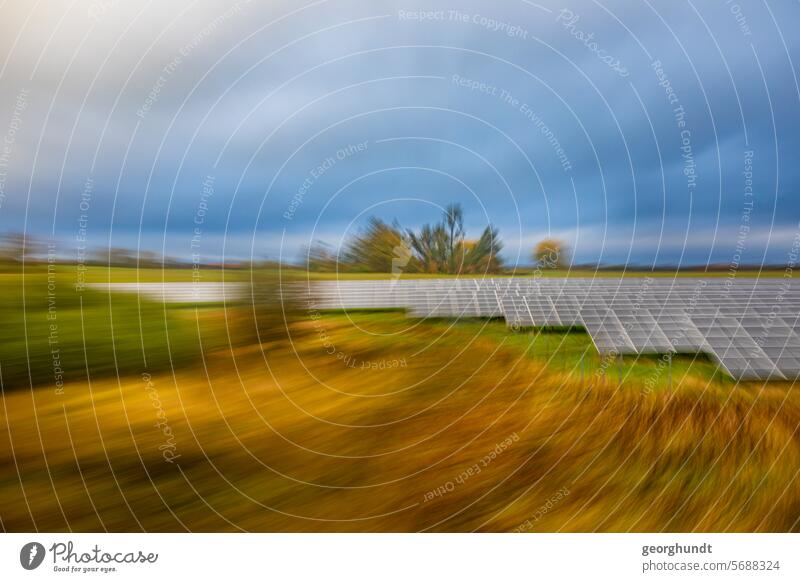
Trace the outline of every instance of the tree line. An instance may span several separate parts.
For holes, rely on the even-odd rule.
[[[402,228],[396,220],[391,224],[372,216],[363,230],[349,239],[338,254],[330,247],[322,243],[315,243],[308,250],[308,265],[310,269],[322,271],[374,272],[397,273],[401,272],[443,274],[496,273],[503,269],[503,260],[499,253],[503,248],[498,229],[490,225],[485,228],[478,239],[467,239],[464,226],[464,212],[460,204],[451,204],[445,208],[441,221],[433,224],[425,224],[417,231]]]
[[[499,255],[503,247],[498,228],[488,225],[477,239],[467,239],[464,225],[464,212],[460,204],[450,204],[445,208],[440,222],[423,225],[419,230],[403,229],[396,220],[390,224],[377,217],[371,217],[363,230],[350,238],[338,253],[331,247],[321,242],[314,243],[307,250],[306,258],[309,270],[328,271],[390,273],[469,274],[498,273],[504,269],[503,258]],[[541,268],[559,268],[564,266],[563,244],[553,239],[545,239],[534,249],[533,259]]]

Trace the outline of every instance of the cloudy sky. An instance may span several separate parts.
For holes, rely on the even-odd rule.
[[[168,2],[8,0],[0,9],[0,227],[56,240],[61,254],[75,253],[76,238],[85,232],[90,247],[136,246],[188,259],[195,250],[206,260],[255,256],[295,261],[311,239],[337,245],[374,215],[412,228],[437,219],[443,206],[455,200],[465,207],[468,234],[476,236],[488,222],[499,227],[509,263],[528,264],[531,245],[548,234],[568,240],[577,262],[651,264],[786,263],[800,233],[800,94],[796,67],[800,58],[794,26],[800,19],[798,2],[583,1],[425,2],[368,1]]]

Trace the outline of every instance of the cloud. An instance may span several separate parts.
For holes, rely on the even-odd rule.
[[[254,235],[263,254],[274,254],[283,229],[295,254],[310,237],[338,240],[373,213],[411,227],[437,219],[436,207],[455,200],[465,204],[469,228],[477,232],[489,222],[501,227],[509,258],[547,232],[565,233],[585,260],[703,261],[735,251],[737,237],[709,235],[738,231],[743,211],[744,152],[753,151],[752,248],[767,249],[769,260],[780,260],[787,237],[768,234],[791,232],[800,214],[797,171],[798,135],[797,43],[788,27],[800,13],[798,5],[743,6],[739,17],[725,4],[687,6],[575,1],[568,20],[555,2],[463,3],[456,9],[439,2],[282,1],[266,3],[173,2],[141,4],[96,0],[54,7],[20,2],[5,3],[0,21],[0,45],[7,57],[0,70],[0,107],[9,121],[20,89],[30,93],[7,163],[0,227],[56,236],[67,246],[81,215],[80,196],[88,177],[96,184],[89,214],[90,236],[97,245],[134,240],[157,250],[167,240],[170,254],[182,253],[208,175],[215,178],[213,210],[204,226],[207,237],[230,237],[240,254]],[[369,142],[364,153],[346,157],[313,183],[290,221],[282,216],[313,169],[347,145]],[[619,62],[628,74],[622,76],[609,62]]]

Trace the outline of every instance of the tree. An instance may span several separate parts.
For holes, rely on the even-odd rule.
[[[337,259],[336,255],[333,251],[332,247],[320,241],[316,241],[309,246],[306,253],[307,266],[310,271],[329,272],[335,271],[337,267]]]
[[[500,271],[502,267],[502,260],[499,256],[499,253],[502,249],[502,243],[499,239],[499,231],[495,228],[491,226],[487,226],[480,237],[477,241],[464,241],[461,243],[462,253],[459,272],[472,274],[485,273],[495,273]]]
[[[409,241],[418,263],[421,271],[427,273],[434,273],[447,272],[449,242],[447,232],[444,226],[440,224],[435,225],[425,224],[418,234],[408,230]]]
[[[546,238],[538,243],[535,247],[533,253],[533,258],[539,268],[546,269],[558,269],[566,267],[567,263],[567,248],[565,244],[554,238]]]
[[[409,230],[408,238],[417,263],[422,271],[428,273],[448,273],[453,274],[466,273],[498,272],[503,265],[498,253],[502,248],[497,229],[488,225],[477,241],[466,241],[463,223],[463,210],[459,204],[450,204],[445,210],[442,222],[434,225],[425,224],[417,234]]]
[[[44,252],[44,247],[43,243],[31,235],[26,235],[18,232],[0,233],[0,263],[9,263],[13,264],[20,263],[31,260]]]
[[[343,255],[343,262],[351,270],[369,272],[392,272],[393,264],[396,268],[399,250],[407,246],[404,234],[397,223],[390,225],[377,218],[372,217],[363,231],[351,239],[346,246]]]
[[[463,220],[463,210],[460,204],[452,203],[445,210],[445,217],[444,222],[449,234],[449,260],[448,269],[451,273],[456,271],[456,250],[459,245],[463,244],[464,235]]]
[[[346,242],[342,251],[337,255],[334,248],[321,241],[316,241],[310,245],[304,254],[308,269],[312,271],[331,272],[337,271],[350,272],[395,272],[405,270],[406,267],[414,268],[408,265],[413,259],[408,239],[397,224],[390,225],[372,216],[366,228]]]

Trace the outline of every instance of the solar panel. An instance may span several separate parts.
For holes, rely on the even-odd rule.
[[[316,282],[311,292],[320,309],[404,308],[410,317],[504,317],[509,326],[581,326],[586,329],[599,352],[627,354],[662,353],[707,353],[733,377],[741,379],[794,379],[800,377],[800,286],[781,279],[737,279],[603,278],[585,279],[485,278],[330,281]]]

